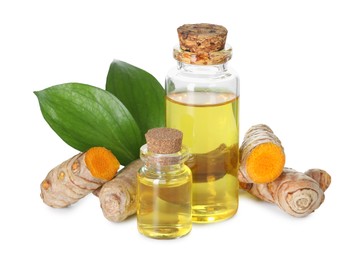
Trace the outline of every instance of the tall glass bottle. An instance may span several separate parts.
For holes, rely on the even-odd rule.
[[[177,61],[177,66],[169,72],[166,78],[166,127],[176,128],[184,133],[183,144],[188,147],[191,157],[186,163],[192,171],[193,178],[192,193],[192,210],[193,222],[205,223],[223,220],[231,217],[236,213],[238,206],[238,181],[237,176],[239,136],[239,107],[238,103],[239,97],[239,80],[237,74],[227,66],[227,62],[231,59],[232,51],[230,46],[225,46],[227,31],[223,26],[207,24],[191,24],[178,27],[178,33],[180,45],[174,48],[174,57]]]

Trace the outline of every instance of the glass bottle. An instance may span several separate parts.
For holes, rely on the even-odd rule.
[[[191,155],[186,163],[192,171],[193,180],[192,193],[192,214],[193,222],[205,223],[223,220],[231,217],[236,213],[238,206],[238,181],[237,177],[239,136],[239,76],[227,64],[232,55],[232,48],[224,43],[228,31],[222,26],[207,24],[194,24],[192,25],[184,25],[178,28],[180,46],[174,47],[174,57],[177,61],[177,66],[170,71],[166,78],[166,125],[184,132],[183,144],[187,146]]]
[[[143,161],[144,165],[139,171],[137,178],[138,182],[137,187],[137,217],[138,229],[140,233],[146,236],[159,239],[169,239],[181,237],[189,233],[192,227],[191,206],[191,196],[192,178],[191,171],[184,163],[187,159],[189,154],[186,148],[181,146],[181,138],[179,145],[173,146],[178,148],[170,150],[170,139],[164,131],[178,131],[182,137],[181,132],[174,129],[160,128],[156,128],[148,131],[146,135],[147,144],[143,145],[140,150],[140,157]]]

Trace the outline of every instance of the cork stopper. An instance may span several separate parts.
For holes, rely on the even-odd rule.
[[[181,131],[171,128],[152,128],[145,134],[148,150],[154,153],[161,154],[172,154],[181,151],[183,135]]]
[[[199,24],[185,24],[177,29],[179,40],[179,45],[174,48],[173,55],[175,59],[183,63],[199,65],[213,65],[225,63],[232,58],[232,48],[226,44],[227,30],[225,27],[218,25],[203,23]]]
[[[187,24],[180,26],[177,30],[181,49],[187,51],[195,53],[204,52],[208,53],[223,50],[225,46],[227,34],[228,30],[224,27],[219,25],[204,23],[198,24]]]

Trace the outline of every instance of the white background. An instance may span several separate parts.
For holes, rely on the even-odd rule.
[[[263,1],[188,1],[138,1],[14,1],[0,2],[0,89],[1,136],[0,241],[0,259],[121,259],[211,259],[328,259],[332,257],[348,259],[363,259],[361,235],[363,231],[362,196],[363,175],[362,168],[362,142],[363,32],[363,10],[361,1],[324,1],[320,0],[288,1],[273,0]],[[164,76],[175,63],[172,57],[172,48],[177,42],[176,28],[182,24],[204,22],[222,24],[229,29],[228,42],[234,47],[234,55],[229,65],[240,73],[241,82],[240,129],[242,135],[254,123],[267,123],[282,140],[287,156],[287,166],[303,171],[316,166],[326,170],[332,175],[332,184],[326,193],[326,200],[318,210],[306,218],[298,219],[289,216],[275,206],[255,200],[241,192],[239,210],[236,216],[228,221],[209,225],[194,225],[192,232],[184,238],[170,241],[151,240],[138,234],[135,217],[118,224],[108,222],[103,216],[97,198],[91,195],[67,209],[52,209],[41,202],[39,185],[49,170],[78,152],[68,146],[56,135],[42,118],[37,100],[33,92],[57,84],[76,81],[104,88],[108,68],[113,59],[120,59],[147,70],[163,83]]]

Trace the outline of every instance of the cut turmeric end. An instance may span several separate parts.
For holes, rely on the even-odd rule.
[[[252,150],[246,162],[246,169],[251,180],[255,183],[267,183],[273,181],[280,176],[283,170],[285,162],[285,155],[282,147],[273,143],[264,143],[259,145]]]
[[[104,180],[111,180],[116,174],[120,166],[119,162],[112,152],[107,149],[103,147],[94,147],[89,149],[86,153],[85,158],[85,162],[87,167],[91,173],[93,177]]]

